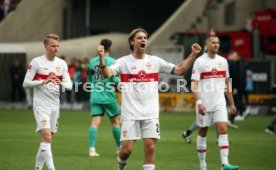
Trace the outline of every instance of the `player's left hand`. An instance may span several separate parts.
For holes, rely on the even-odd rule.
[[[237,111],[235,105],[232,105],[230,106],[231,110],[231,114],[234,114],[235,115]]]
[[[202,49],[198,43],[194,43],[193,45],[192,43],[191,50],[192,48],[192,53],[196,55],[197,55],[201,52],[201,48]]]

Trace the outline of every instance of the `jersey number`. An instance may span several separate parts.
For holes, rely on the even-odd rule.
[[[95,65],[95,69],[94,67],[95,72],[94,77],[95,75],[95,80],[98,80],[100,78],[103,80],[104,79],[101,73],[101,71],[99,65]]]
[[[160,133],[158,132],[160,132],[160,127],[158,123],[156,123],[156,132]]]

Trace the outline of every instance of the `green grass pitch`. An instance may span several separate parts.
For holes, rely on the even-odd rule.
[[[98,133],[97,145],[97,150],[101,156],[96,158],[88,158],[88,128],[90,124],[90,120],[89,111],[68,111],[62,110],[60,120],[59,131],[55,136],[52,148],[56,170],[117,170],[116,162],[115,145],[112,134],[110,122],[108,118],[104,117]],[[35,157],[40,142],[39,135],[34,132],[36,126],[32,110],[9,109],[0,109],[0,170],[29,170],[34,169]],[[238,122],[239,130],[230,129],[229,134],[231,143],[230,148],[230,162],[239,165],[241,170],[276,170],[276,136],[272,136],[265,133],[264,129],[272,117],[264,116],[251,116],[243,122]],[[188,127],[193,122],[195,118],[194,114],[174,113],[161,113],[160,117],[161,129],[161,140],[157,142],[156,161],[156,170],[195,170],[199,169],[199,163],[196,151],[196,133],[192,137],[193,143],[189,144],[185,143],[181,136],[182,131]],[[220,170],[220,162],[219,151],[217,147],[215,130],[213,127],[209,129],[207,148],[207,162],[209,170]],[[143,142],[139,141],[135,143],[133,152],[128,163],[128,170],[142,170],[143,158]],[[47,169],[45,165],[43,169]]]

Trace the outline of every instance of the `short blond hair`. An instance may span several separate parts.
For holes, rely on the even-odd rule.
[[[43,40],[44,44],[47,44],[49,39],[51,39],[55,40],[60,41],[60,37],[58,35],[54,34],[49,34],[44,38],[44,42]]]

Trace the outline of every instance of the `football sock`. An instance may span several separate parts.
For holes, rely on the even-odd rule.
[[[53,158],[51,148],[51,143],[46,143],[42,142],[40,145],[41,153],[44,160],[48,168],[48,170],[55,170],[54,164],[53,162]]]
[[[97,133],[98,128],[92,127],[90,127],[89,130],[89,148],[94,148],[96,143],[96,139]]]
[[[125,170],[127,164],[127,160],[122,160],[119,156],[118,154],[117,160],[118,166],[118,170]]]
[[[120,138],[121,132],[121,128],[119,127],[113,127],[112,130],[113,136],[116,142],[117,149],[118,148],[119,148],[121,144]]]
[[[144,170],[154,170],[155,169],[155,165],[153,164],[144,164],[143,167]]]
[[[40,143],[40,146],[37,153],[36,158],[35,170],[42,170],[44,163],[44,159],[42,154],[44,153],[42,152],[46,152],[45,151],[41,149],[42,145],[41,147],[42,143]]]
[[[206,141],[207,138],[205,137],[197,136],[197,149],[198,155],[200,162],[200,167],[203,167],[207,166],[206,161],[206,150],[207,146]]]
[[[228,160],[229,150],[229,146],[228,135],[226,134],[222,134],[224,135],[219,135],[218,138],[218,143],[220,151],[221,160],[222,164],[229,164]]]
[[[197,122],[194,122],[189,128],[188,130],[190,131],[190,135],[196,128],[197,130]]]

